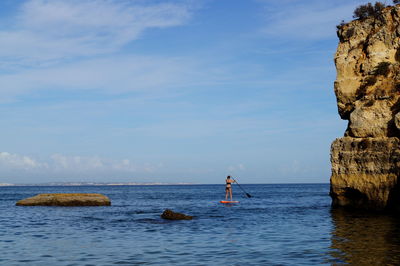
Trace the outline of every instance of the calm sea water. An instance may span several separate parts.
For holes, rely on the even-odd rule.
[[[224,197],[224,185],[164,186],[114,186],[102,187],[96,186],[74,187],[0,187],[0,265],[114,265],[118,264],[133,265],[303,265],[325,264],[396,265],[400,264],[400,218],[386,215],[370,215],[330,209],[329,184],[296,185],[242,185],[253,198],[246,198],[237,187],[233,187],[235,199],[240,200],[239,204],[229,206],[218,203]],[[54,193],[58,192],[101,193],[111,197],[112,207],[29,207],[15,206],[15,201],[41,193]],[[164,221],[159,215],[167,208],[197,217],[192,221]]]

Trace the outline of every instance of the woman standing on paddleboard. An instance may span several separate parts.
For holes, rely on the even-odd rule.
[[[228,194],[230,195],[230,199],[232,202],[232,185],[230,184],[237,182],[229,176],[227,176],[226,181],[226,191],[225,200],[229,199],[228,198]]]

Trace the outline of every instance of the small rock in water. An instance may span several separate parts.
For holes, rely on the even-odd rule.
[[[191,216],[179,213],[173,212],[172,210],[168,209],[167,209],[162,213],[161,217],[164,219],[173,220],[190,220],[194,217],[192,216]]]
[[[111,205],[111,201],[108,197],[101,194],[93,193],[52,193],[50,194],[39,194],[33,197],[21,200],[16,203],[16,205],[21,206],[107,206]]]

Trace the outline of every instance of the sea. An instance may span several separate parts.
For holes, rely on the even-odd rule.
[[[253,197],[249,198],[239,187],[233,186],[234,198],[240,203],[228,205],[219,203],[225,197],[224,184],[218,185],[96,186],[18,186],[0,187],[0,265],[155,265],[376,265],[400,265],[400,217],[383,214],[372,214],[331,208],[331,200],[329,196],[329,184],[243,184],[242,188]],[[37,207],[14,206],[17,201],[40,193],[100,193],[110,197],[113,206],[97,207]],[[164,220],[159,216],[166,209],[194,216],[193,220],[172,221]]]

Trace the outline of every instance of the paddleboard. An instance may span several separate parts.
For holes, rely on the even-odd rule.
[[[233,201],[221,200],[220,203],[226,204],[239,203],[239,201]]]

